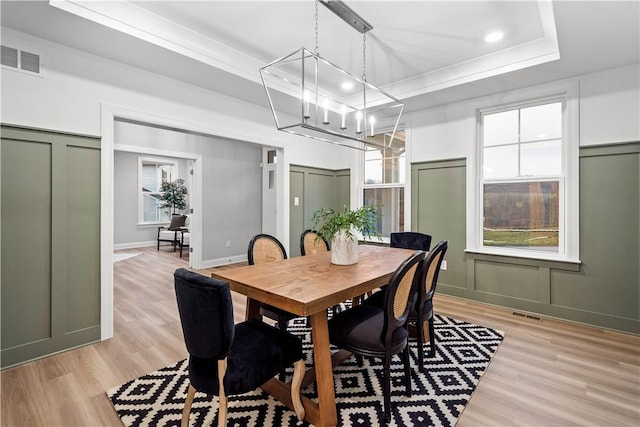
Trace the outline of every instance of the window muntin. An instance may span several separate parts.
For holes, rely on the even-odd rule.
[[[559,253],[562,248],[563,217],[561,196],[564,179],[562,167],[562,101],[556,100],[548,103],[511,109],[507,111],[482,114],[482,169],[481,183],[482,247],[498,247]]]
[[[170,182],[178,178],[178,165],[177,161],[166,159],[143,157],[139,157],[139,224],[152,224],[165,223],[171,221],[171,208],[162,206],[165,202],[160,198],[162,197],[161,186],[163,182]]]
[[[389,236],[391,232],[404,231],[404,191],[406,172],[405,131],[397,131],[392,141],[390,133],[379,134],[374,137],[380,144],[391,148],[385,149],[370,146],[365,150],[364,161],[363,205],[375,206],[380,214],[381,221],[378,225],[377,233],[384,238]]]

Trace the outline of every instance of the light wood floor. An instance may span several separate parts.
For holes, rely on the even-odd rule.
[[[505,339],[459,420],[458,427],[484,426],[640,426],[640,337],[549,319],[534,320],[515,316],[510,311],[440,295],[436,297],[435,307],[438,313],[505,331]],[[175,268],[187,266],[186,259],[165,249],[158,252],[152,247],[118,252],[143,252],[138,256],[115,263],[115,335],[113,339],[66,352],[4,371],[0,374],[1,388],[1,426],[118,426],[120,422],[105,394],[107,389],[187,357],[176,308],[172,274]],[[236,321],[244,317],[244,298],[234,294]]]

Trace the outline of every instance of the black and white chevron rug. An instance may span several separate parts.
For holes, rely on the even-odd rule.
[[[392,367],[392,420],[388,426],[454,426],[501,342],[504,333],[492,329],[442,316],[436,316],[435,323],[437,354],[433,359],[425,358],[425,375],[417,371],[417,345],[415,340],[410,340],[412,375],[412,397],[406,397],[404,393],[402,364],[398,356],[394,356]],[[179,426],[188,384],[187,361],[183,360],[174,364],[106,391],[124,426]],[[382,368],[380,359],[364,359],[363,367],[358,367],[353,357],[334,369],[334,376],[339,426],[382,426]],[[309,426],[306,422],[299,423],[293,412],[260,389],[246,394],[229,397],[227,425],[236,427],[277,426]],[[190,426],[217,426],[217,398],[196,392],[190,419]],[[312,365],[312,345],[305,319],[293,319],[289,325],[289,330],[303,337],[307,367]],[[312,399],[317,397],[314,384],[301,391]]]

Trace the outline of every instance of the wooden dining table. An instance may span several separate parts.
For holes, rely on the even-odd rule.
[[[302,400],[305,411],[305,419],[315,426],[336,426],[337,414],[333,376],[333,363],[329,340],[327,309],[347,300],[358,297],[376,288],[386,284],[399,265],[416,251],[372,245],[359,245],[359,262],[352,265],[335,265],[330,262],[330,252],[303,256],[261,264],[221,270],[211,273],[212,277],[229,283],[231,290],[247,296],[246,318],[260,318],[260,303],[269,304],[300,316],[310,316],[313,347],[314,365],[307,373],[303,386],[315,379],[317,392],[317,402],[303,395]],[[264,390],[292,409],[290,386],[274,378],[261,386]]]

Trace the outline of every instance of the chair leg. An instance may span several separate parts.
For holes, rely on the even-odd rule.
[[[291,386],[291,393],[292,401],[297,418],[301,421],[303,420],[305,413],[301,400],[300,390],[302,381],[306,370],[305,361],[301,359],[294,363],[294,369],[292,381]]]
[[[434,325],[434,319],[430,318],[428,321],[429,334],[430,342],[430,352],[429,357],[434,357],[436,354],[435,338]]]
[[[409,347],[408,342],[405,348],[401,354],[402,361],[404,365],[405,385],[405,392],[406,396],[411,397],[412,393],[411,384],[411,375],[410,360]]]
[[[362,366],[363,368],[364,360],[364,359],[362,355],[356,354],[356,358],[357,366],[361,368]]]
[[[417,329],[418,359],[419,371],[424,373],[424,321],[420,315],[416,324]]]
[[[218,370],[219,392],[219,399],[218,422],[218,427],[226,427],[227,407],[227,397],[225,393],[223,380],[226,372],[227,366],[227,358],[218,361]]]
[[[278,315],[278,328],[283,331],[286,331],[287,329],[287,317],[284,315]]]
[[[390,366],[392,355],[387,354],[384,359],[383,376],[383,388],[384,410],[384,423],[386,424],[391,421],[391,389]]]
[[[195,388],[190,384],[188,388],[187,395],[184,406],[182,414],[181,427],[188,427],[189,423],[189,417],[191,408],[195,393]]]

